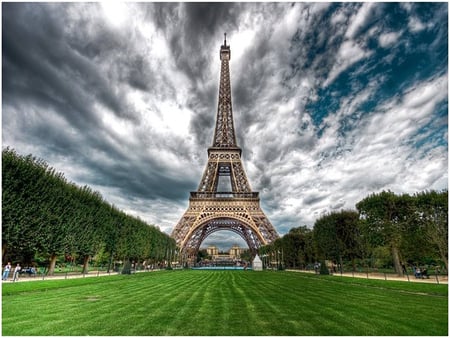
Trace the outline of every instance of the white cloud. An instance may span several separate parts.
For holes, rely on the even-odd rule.
[[[397,97],[381,104],[372,115],[362,116],[353,130],[348,133],[346,142],[337,132],[341,122],[347,116],[356,112],[359,103],[363,102],[371,95],[370,88],[362,92],[351,100],[344,100],[339,111],[328,117],[328,126],[321,138],[316,140],[316,146],[312,152],[301,149],[291,150],[285,156],[287,163],[281,160],[271,163],[264,169],[271,178],[270,198],[275,200],[279,198],[276,209],[270,214],[275,222],[286,218],[298,220],[298,225],[305,224],[312,225],[317,217],[336,208],[355,208],[355,204],[370,193],[383,189],[411,193],[432,187],[436,189],[445,185],[447,160],[445,149],[436,150],[424,158],[414,146],[404,141],[411,139],[424,126],[429,123],[436,106],[446,98],[447,75],[424,83],[415,85],[407,91],[403,97]],[[282,145],[288,138],[283,131],[276,139]]]
[[[345,40],[341,45],[337,53],[336,59],[334,64],[326,80],[323,84],[323,87],[330,85],[340,74],[350,67],[355,63],[365,58],[369,57],[373,52],[366,50],[355,41],[351,40]]]
[[[421,22],[421,20],[416,17],[411,17],[408,22],[408,27],[410,31],[416,33],[426,28],[426,26],[425,24]]]
[[[354,14],[350,21],[351,23],[348,28],[346,32],[345,37],[349,39],[355,39],[361,28],[364,27],[371,18],[371,12],[376,3],[370,2],[364,2],[358,12]]]
[[[390,33],[386,33],[380,34],[378,38],[380,46],[384,48],[388,48],[392,46],[397,43],[401,35],[401,32],[388,32]]]
[[[100,2],[100,4],[105,16],[109,24],[115,27],[120,27],[124,25],[127,19],[128,14],[127,12],[128,8],[126,3],[121,2],[117,1]]]

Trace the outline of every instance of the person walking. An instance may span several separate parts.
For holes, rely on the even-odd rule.
[[[11,264],[9,261],[6,266],[5,264],[4,271],[2,276],[2,280],[7,280],[8,277],[11,269]]]
[[[13,278],[13,282],[14,282],[19,279],[19,273],[21,269],[20,265],[18,262],[14,270]]]

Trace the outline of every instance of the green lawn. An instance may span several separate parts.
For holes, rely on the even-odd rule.
[[[331,276],[322,276],[291,272],[215,271],[169,271],[65,280],[55,280],[2,284],[2,335],[131,335],[135,336],[150,335],[227,335],[309,335],[433,335],[448,336],[448,285],[381,281]]]

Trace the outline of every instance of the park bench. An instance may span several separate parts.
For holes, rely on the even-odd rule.
[[[419,278],[424,279],[424,278],[429,279],[430,277],[428,273],[428,269],[424,269],[420,270],[421,269],[416,269],[414,272],[414,274],[415,278]]]
[[[32,267],[29,267],[22,269],[19,271],[19,275],[22,275],[27,274],[30,278],[31,276],[35,277],[37,273],[36,269]]]

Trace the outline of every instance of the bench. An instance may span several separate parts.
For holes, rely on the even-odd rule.
[[[424,278],[429,279],[430,277],[427,269],[421,269],[423,270],[417,269],[414,272],[414,274],[415,278],[419,278],[424,279]]]
[[[22,269],[19,271],[19,275],[29,274],[28,275],[29,277],[33,276],[34,277],[36,276],[37,272],[35,268],[31,267],[32,268],[29,267]]]

